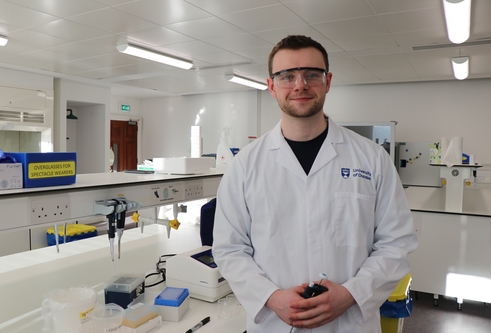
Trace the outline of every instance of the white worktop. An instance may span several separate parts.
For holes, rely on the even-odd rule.
[[[210,169],[210,171],[197,174],[182,175],[157,173],[151,174],[141,174],[124,172],[102,173],[78,174],[76,176],[76,183],[68,185],[51,186],[31,188],[12,189],[6,190],[0,190],[0,197],[15,194],[28,194],[34,192],[44,192],[51,191],[87,189],[94,187],[114,186],[140,183],[141,184],[161,181],[174,180],[181,180],[199,177],[200,178],[208,176],[218,176],[223,175],[223,169]]]
[[[479,183],[475,185],[465,186],[464,190],[462,211],[461,213],[449,212],[445,211],[445,194],[446,188],[444,187],[439,188],[433,187],[409,187],[405,189],[405,194],[411,210],[418,211],[459,214],[470,215],[491,216],[491,184],[481,184]]]

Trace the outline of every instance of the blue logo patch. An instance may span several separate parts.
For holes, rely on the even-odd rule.
[[[350,169],[348,168],[341,168],[341,174],[344,179],[347,179],[350,175]]]

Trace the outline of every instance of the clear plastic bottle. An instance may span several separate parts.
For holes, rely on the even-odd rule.
[[[225,167],[229,165],[232,160],[233,156],[233,154],[229,147],[228,140],[230,128],[226,127],[221,129],[221,135],[219,143],[219,144],[217,148],[216,163],[216,167]]]

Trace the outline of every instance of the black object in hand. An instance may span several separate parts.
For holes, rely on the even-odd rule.
[[[328,291],[328,288],[322,285],[318,284],[314,284],[311,286],[307,286],[301,296],[306,299],[309,298],[320,295],[322,293]]]

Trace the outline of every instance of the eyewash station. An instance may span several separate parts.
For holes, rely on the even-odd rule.
[[[25,332],[59,332],[64,331],[50,325],[46,331],[46,303],[50,318],[54,321],[57,309],[53,309],[51,291],[83,287],[96,292],[99,303],[111,292],[108,286],[120,287],[118,280],[111,280],[116,276],[127,276],[129,272],[142,276],[146,284],[143,303],[148,303],[147,295],[154,297],[166,287],[166,283],[159,284],[147,277],[162,268],[163,258],[168,255],[186,253],[201,247],[199,226],[179,223],[179,215],[186,211],[186,203],[201,199],[209,199],[215,197],[224,169],[208,167],[206,171],[178,173],[170,172],[156,172],[152,174],[123,172],[77,175],[73,184],[0,190],[0,235],[8,238],[24,231],[28,234],[32,228],[55,228],[55,235],[66,229],[68,225],[98,216],[106,217],[107,225],[107,234],[65,243],[63,239],[56,237],[56,245],[8,255],[0,257],[0,291],[3,306],[0,315],[0,332],[18,333]],[[129,330],[120,324],[117,332],[184,332],[201,322],[201,333],[224,331],[241,332],[245,331],[245,313],[237,304],[237,314],[225,321],[218,318],[218,300],[231,292],[226,281],[222,281],[214,288],[198,288],[175,309],[171,307],[171,313],[162,314],[158,322],[152,321],[153,329],[145,330],[141,327]],[[177,267],[193,275],[193,264],[208,279],[222,279],[216,268],[195,261],[177,260]],[[159,216],[159,209],[170,204],[173,208],[174,219]],[[137,228],[125,229],[125,218],[130,216],[137,224]],[[97,314],[95,310],[90,315],[93,303],[87,312],[79,312],[81,320]],[[138,286],[129,290],[142,297],[143,291],[138,281]],[[187,287],[193,284],[191,280],[181,286]],[[77,332],[93,332],[80,328]],[[108,285],[107,280],[115,283]]]
[[[412,290],[434,294],[434,302],[437,306],[439,295],[457,298],[457,308],[461,310],[465,299],[487,303],[491,303],[491,264],[490,260],[491,246],[491,171],[485,170],[472,155],[466,156],[462,151],[464,139],[460,138],[444,138],[435,146],[430,149],[430,159],[407,159],[407,169],[416,168],[418,164],[422,164],[427,176],[431,173],[440,186],[409,186],[404,190],[411,209],[416,231],[420,242],[417,250],[410,255],[411,273],[413,279]],[[419,147],[409,152],[414,156],[421,156],[419,151],[423,148]],[[400,151],[410,151],[412,147],[401,145]],[[404,170],[400,170],[401,179],[404,185]]]

